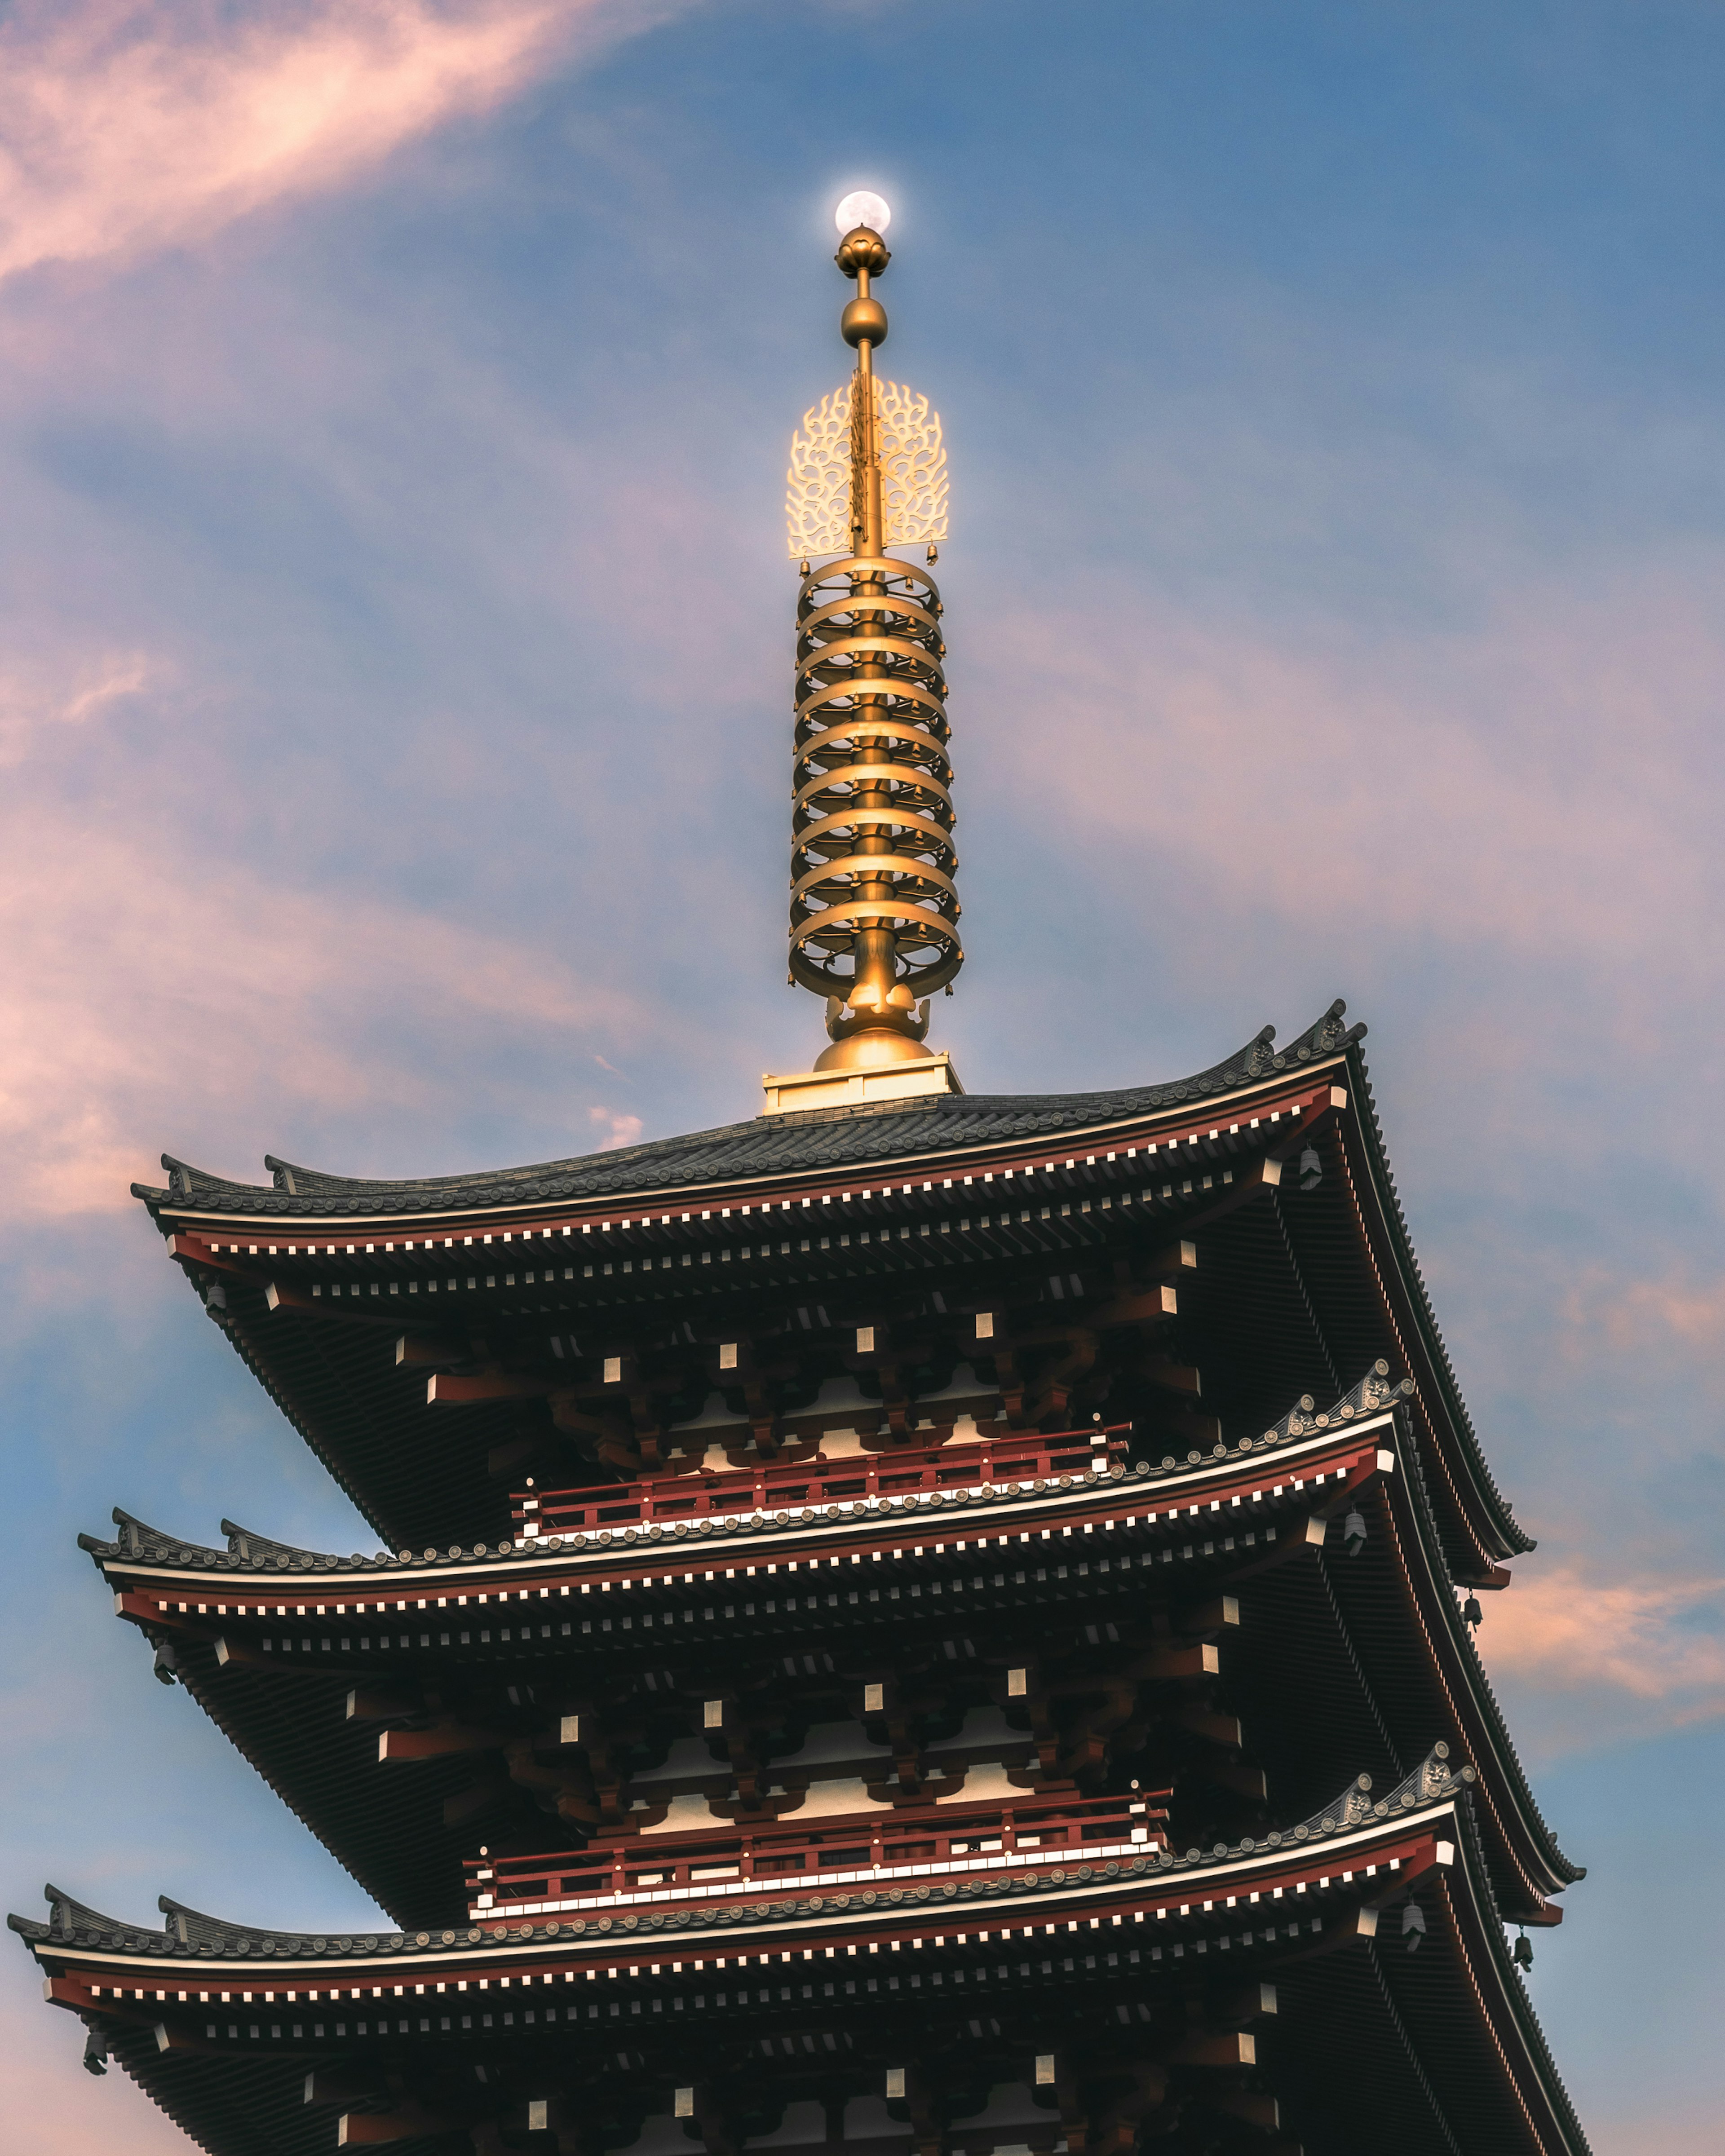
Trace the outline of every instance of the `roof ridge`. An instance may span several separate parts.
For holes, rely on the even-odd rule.
[[[363,1955],[437,1943],[506,1948],[527,1933],[506,1924],[462,1922],[418,1928],[386,1924],[365,1931],[311,1934],[280,1928],[232,1922],[196,1912],[163,1895],[157,1904],[165,1914],[186,1919],[187,1938],[180,1940],[177,1922],[172,1932],[122,1923],[49,1888],[57,1914],[52,1924],[13,1915],[9,1928],[34,1940],[68,1938],[78,1928],[101,1933],[100,1943],[136,1952],[171,1952],[177,1946],[250,1958],[260,1953]],[[1448,1776],[1431,1774],[1440,1746],[1408,1781],[1422,1784],[1410,1805],[1400,1804],[1400,1789],[1362,1815],[1350,1812],[1347,1800],[1358,1792],[1358,1777],[1335,1803],[1300,1825],[1177,1855],[1172,1849],[1146,1851],[1120,1868],[1145,1877],[1248,1858],[1354,1833],[1363,1824],[1384,1824],[1393,1811],[1410,1813],[1450,1797],[1471,1769]],[[1029,1897],[1062,1884],[1061,1874],[993,1877],[994,1892]],[[552,1922],[528,1926],[531,1935],[575,1938],[587,1930],[585,1924]],[[690,1913],[701,1924],[722,1923],[739,1914],[731,1907],[706,1903]],[[797,1900],[753,1903],[755,1918],[798,1914]],[[671,1912],[648,1910],[638,1913],[641,1929],[660,1930],[674,1920]],[[59,1921],[62,1908],[77,1918],[68,1930]]]
[[[416,1567],[424,1563],[521,1562],[525,1545],[514,1538],[493,1545],[480,1543],[417,1552],[407,1549],[345,1557],[311,1549],[248,1529],[224,1517],[219,1525],[228,1543],[219,1549],[147,1526],[116,1507],[113,1517],[132,1532],[123,1542],[80,1533],[77,1544],[99,1563],[110,1557],[237,1568],[272,1561],[284,1569],[365,1570]],[[1302,1437],[1377,1412],[1413,1391],[1412,1379],[1389,1380],[1389,1363],[1380,1357],[1356,1383],[1324,1410],[1315,1410],[1312,1394],[1304,1394],[1270,1430],[1231,1440],[1220,1440],[1209,1455],[1189,1455],[1183,1463],[1166,1456],[1159,1466],[1142,1462],[1137,1471],[1160,1483],[1194,1471],[1208,1471],[1223,1460],[1236,1460],[1260,1447]],[[533,1546],[542,1556],[561,1546],[562,1537],[552,1536]]]
[[[13,1913],[8,1917],[8,1928],[29,1940],[77,1943],[169,1955],[177,1949],[250,1956],[279,1950],[298,1955],[375,1953],[382,1943],[399,1948],[413,1935],[387,1922],[376,1928],[316,1934],[280,1927],[239,1922],[202,1912],[165,1894],[158,1896],[158,1910],[172,1922],[165,1928],[126,1922],[84,1903],[50,1884],[43,1891],[53,1910],[48,1922]]]
[[[999,1137],[1052,1136],[1057,1131],[1231,1091],[1346,1048],[1364,1035],[1364,1025],[1343,1026],[1344,1000],[1337,998],[1316,1022],[1280,1051],[1272,1048],[1276,1028],[1267,1024],[1233,1055],[1185,1080],[1068,1094],[965,1094],[795,1111],[644,1142],[637,1145],[516,1167],[399,1179],[341,1176],[265,1155],[272,1184],[246,1184],[211,1173],[163,1154],[170,1179],[167,1189],[134,1183],[132,1194],[154,1208],[179,1199],[202,1199],[220,1210],[309,1213],[349,1211],[369,1199],[374,1209],[411,1208],[430,1210],[457,1194],[473,1200],[627,1197],[630,1190],[665,1188],[667,1168],[691,1160],[691,1183],[725,1182],[740,1172],[735,1160],[701,1162],[717,1147],[769,1155],[765,1168],[745,1167],[743,1173],[771,1173],[788,1134],[890,1125],[904,1128],[900,1144],[875,1152],[930,1150],[953,1141],[954,1129],[994,1121],[1035,1127],[1004,1130]],[[793,1158],[777,1164],[784,1171],[805,1164]],[[630,1170],[648,1168],[654,1173],[630,1179]]]

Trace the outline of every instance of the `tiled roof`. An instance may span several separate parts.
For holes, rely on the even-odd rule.
[[[523,1553],[539,1558],[563,1547],[594,1549],[660,1541],[659,1527],[604,1529],[486,1544],[341,1557],[283,1543],[223,1520],[225,1549],[199,1544],[154,1528],[116,1506],[111,1517],[121,1532],[116,1539],[80,1534],[77,1543],[99,1563],[114,1558],[254,1573],[261,1571],[332,1572],[407,1568],[424,1563],[519,1562]],[[1166,1455],[1159,1468],[1141,1460],[1132,1471],[1158,1489],[1178,1477],[1289,1440],[1307,1437],[1373,1412],[1414,1389],[1411,1380],[1388,1381],[1388,1364],[1380,1360],[1347,1394],[1321,1413],[1307,1394],[1259,1438],[1216,1443],[1209,1453],[1189,1452],[1186,1464]],[[895,1498],[861,1500],[784,1514],[742,1512],[734,1517],[712,1517],[714,1531],[796,1532],[814,1518],[890,1517],[931,1504],[955,1509],[982,1502],[972,1491],[959,1488]],[[1083,1471],[1069,1479],[1080,1488],[1122,1478],[1125,1471],[1117,1466],[1110,1472]],[[1029,1481],[1013,1486],[1022,1497],[1031,1493]],[[630,1486],[606,1486],[612,1495],[624,1495]]]
[[[962,1095],[791,1112],[567,1160],[445,1177],[389,1181],[337,1176],[265,1156],[274,1186],[238,1183],[163,1154],[169,1188],[133,1184],[134,1194],[153,1206],[193,1199],[200,1210],[297,1217],[447,1210],[450,1207],[606,1199],[643,1191],[711,1184],[1047,1137],[1216,1096],[1337,1053],[1366,1032],[1343,1025],[1341,999],[1282,1051],[1273,1047],[1275,1028],[1267,1026],[1234,1055],[1184,1081],[1106,1091],[1045,1096]]]
[[[168,1922],[163,1928],[131,1926],[90,1908],[50,1885],[43,1891],[54,1908],[49,1922],[13,1914],[8,1927],[31,1943],[72,1945],[155,1958],[193,1953],[250,1961],[271,1953],[295,1959],[326,1956],[368,1958],[380,1953],[457,1944],[502,1946],[511,1942],[511,1927],[501,1922],[417,1933],[383,1930],[366,1934],[309,1935],[234,1924],[201,1914],[162,1895],[157,1903]],[[1449,1746],[1440,1743],[1387,1798],[1373,1802],[1369,1774],[1353,1778],[1334,1801],[1293,1828],[1204,1850],[1163,1851],[1110,1866],[1108,1871],[1137,1875],[1199,1867],[1316,1841],[1455,1798],[1476,1778],[1471,1766],[1449,1767]],[[846,1897],[827,1895],[811,1903],[791,1899],[760,1902],[742,1910],[728,1906],[704,1907],[685,1912],[680,1922],[714,1925],[746,1916],[758,1921],[845,1908]],[[992,1898],[1034,1896],[1065,1885],[1065,1872],[1027,1872],[1020,1877],[990,1877],[978,1887]],[[517,1927],[520,1935],[580,1936],[590,1928],[580,1921]],[[667,1928],[673,1919],[663,1912],[649,1912],[628,1920],[629,1930]],[[878,1898],[888,1905],[912,1899],[912,1894],[888,1891]],[[953,1898],[967,1889],[943,1888]],[[609,1932],[609,1922],[593,1928]]]
[[[244,1572],[275,1569],[300,1573],[408,1570],[420,1563],[520,1564],[524,1553],[542,1563],[576,1548],[594,1554],[602,1545],[649,1545],[659,1539],[660,1529],[632,1527],[486,1547],[340,1558],[280,1543],[223,1522],[227,1549],[206,1548],[151,1527],[116,1507],[117,1538],[78,1537],[100,1568],[115,1559]],[[1164,1498],[1188,1477],[1208,1475],[1230,1460],[1245,1460],[1269,1448],[1320,1436],[1389,1410],[1404,1410],[1414,1389],[1409,1379],[1394,1379],[1381,1359],[1349,1390],[1322,1410],[1307,1394],[1262,1434],[1155,1466],[1140,1461],[1132,1479],[1142,1478],[1146,1494]],[[1451,1602],[1450,1624],[1487,1736],[1505,1774],[1505,1793],[1558,1876],[1570,1881],[1585,1876],[1584,1869],[1565,1856],[1540,1810],[1467,1626]],[[1422,1536],[1435,1553],[1443,1548],[1419,1446],[1404,1412],[1398,1414],[1406,1484],[1415,1506]],[[776,1520],[770,1514],[741,1517],[732,1525],[737,1532],[798,1533],[811,1518],[874,1515],[874,1507],[837,1505]],[[926,1496],[880,1507],[879,1518],[931,1502]],[[964,1491],[947,1491],[941,1501],[945,1507],[962,1507],[978,1502]],[[1077,1486],[1104,1484],[1120,1476],[1086,1472],[1071,1478]]]
[[[191,1953],[247,1960],[273,1953],[300,1960],[315,1956],[361,1957],[416,1944],[414,1936],[382,1930],[367,1934],[309,1935],[229,1922],[197,1912],[163,1895],[157,1906],[167,1921],[162,1928],[129,1925],[85,1906],[50,1884],[43,1890],[53,1909],[49,1922],[12,1914],[8,1927],[32,1943],[59,1944],[161,1958]],[[416,1942],[422,1946],[430,1942],[424,1934]]]

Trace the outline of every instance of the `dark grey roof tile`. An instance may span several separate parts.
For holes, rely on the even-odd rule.
[[[194,1199],[200,1209],[297,1216],[445,1210],[449,1206],[626,1198],[633,1193],[829,1168],[1054,1135],[1220,1095],[1335,1052],[1364,1035],[1364,1026],[1345,1027],[1339,998],[1318,1022],[1281,1052],[1273,1048],[1275,1028],[1266,1026],[1234,1055],[1188,1080],[1115,1091],[1045,1096],[964,1095],[793,1111],[596,1154],[506,1169],[396,1181],[336,1176],[265,1156],[274,1179],[270,1186],[241,1184],[163,1155],[168,1188],[133,1184],[133,1194],[153,1206]]]

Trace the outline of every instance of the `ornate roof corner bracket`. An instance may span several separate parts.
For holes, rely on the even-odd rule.
[[[1301,1842],[1313,1836],[1342,1831],[1374,1819],[1381,1820],[1455,1797],[1477,1781],[1476,1770],[1470,1764],[1450,1767],[1449,1743],[1440,1740],[1409,1775],[1384,1798],[1373,1800],[1372,1775],[1362,1773],[1342,1791],[1336,1800],[1288,1831],[1287,1839]]]
[[[1412,1399],[1417,1389],[1411,1378],[1391,1378],[1389,1363],[1380,1357],[1358,1383],[1326,1409],[1317,1410],[1312,1394],[1305,1394],[1276,1423],[1264,1431],[1257,1442],[1270,1445],[1312,1435],[1378,1412],[1399,1400]]]

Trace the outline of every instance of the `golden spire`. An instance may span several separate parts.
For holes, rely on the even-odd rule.
[[[809,412],[793,443],[787,506],[790,555],[802,562],[798,617],[789,963],[792,978],[826,998],[829,1045],[814,1068],[831,1071],[929,1061],[927,996],[952,981],[961,965],[940,595],[928,572],[891,556],[889,547],[925,545],[931,566],[947,533],[947,472],[939,422],[925,399],[875,375],[873,357],[887,336],[886,313],[870,289],[891,260],[882,235],[891,213],[877,196],[852,195],[839,205],[838,267],[858,288],[841,316],[841,332],[858,357],[851,382]],[[839,557],[811,568],[815,556]]]

